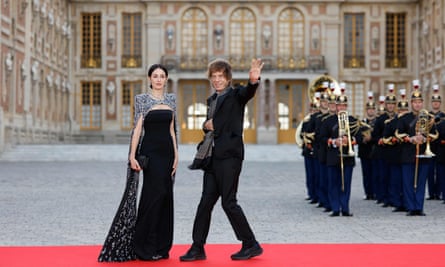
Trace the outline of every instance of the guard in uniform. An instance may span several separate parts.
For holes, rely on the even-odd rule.
[[[302,149],[302,155],[304,159],[304,163],[306,176],[306,185],[308,196],[305,200],[310,200],[310,201],[318,199],[316,195],[315,180],[315,162],[313,150],[313,144],[312,144],[314,137],[313,133],[308,132],[310,125],[311,116],[318,111],[317,103],[313,102],[310,105],[309,113],[304,119],[301,126],[300,138],[302,141],[301,147]]]
[[[434,118],[427,110],[423,109],[423,100],[421,92],[419,90],[420,85],[418,80],[413,80],[413,91],[411,95],[411,112],[407,113],[399,119],[396,131],[396,137],[401,141],[401,150],[400,157],[402,170],[403,194],[408,212],[407,216],[425,216],[424,209],[424,205],[426,181],[432,156],[432,152],[428,150],[430,141],[437,139],[438,135],[434,122]]]
[[[437,162],[436,157],[432,157],[431,164],[427,179],[428,191],[429,195],[427,200],[440,200],[441,196],[440,181],[437,176],[437,170],[438,166]],[[432,109],[429,113],[434,116],[435,122],[439,122],[445,117],[445,113],[441,111],[441,97],[439,93],[439,85],[435,84],[433,87],[433,93],[431,97],[431,103]],[[436,140],[431,142],[431,151],[435,154],[437,154],[437,150],[439,146],[439,142],[440,141]]]
[[[383,134],[385,123],[386,120],[391,119],[396,115],[395,113],[396,101],[397,103],[396,97],[394,93],[394,84],[388,84],[388,93],[385,98],[385,112],[381,115],[377,117],[372,133],[372,140],[377,144],[374,148],[373,154],[374,160],[376,164],[375,166],[374,181],[376,182],[375,187],[376,203],[381,204],[385,207],[389,206],[388,194],[388,190],[389,170],[385,160],[385,149],[384,145],[381,141]]]
[[[316,101],[319,103],[319,110],[311,115],[306,132],[307,132],[307,136],[312,136],[313,138],[312,142],[314,161],[314,177],[313,186],[315,189],[315,194],[309,203],[314,204],[318,203],[318,207],[324,207],[320,201],[319,183],[322,170],[321,169],[322,167],[319,158],[320,158],[319,154],[320,146],[319,130],[321,125],[322,118],[329,114],[328,109],[328,95],[326,91],[328,87],[329,83],[324,81],[321,86],[320,91],[315,93],[316,97]]]
[[[328,91],[329,82],[325,81],[321,85],[320,108],[320,113],[315,113],[314,116],[313,126],[314,138],[314,154],[316,161],[315,171],[316,177],[316,192],[318,199],[318,208],[326,207],[327,204],[320,190],[320,181],[326,177],[325,165],[324,158],[324,149],[323,145],[320,140],[320,130],[324,116],[329,116],[328,101]]]
[[[442,199],[444,199],[443,204],[445,204],[445,118],[441,118],[438,122],[436,119],[436,127],[439,134],[439,136],[437,140],[438,142],[436,153],[437,174],[437,178],[439,182],[441,194],[442,194]]]
[[[361,166],[364,191],[365,195],[364,200],[371,200],[375,199],[374,189],[373,174],[373,167],[372,162],[373,162],[371,157],[374,144],[371,137],[371,132],[376,120],[376,106],[373,100],[373,93],[368,91],[368,100],[366,104],[366,114],[362,122],[369,127],[363,131],[363,140],[358,145],[358,156],[360,159]]]
[[[319,182],[319,189],[320,203],[324,208],[324,212],[331,212],[332,210],[329,197],[329,183],[328,166],[326,165],[327,159],[327,152],[328,148],[325,142],[321,142],[319,153],[319,158],[321,166],[321,174]],[[321,120],[320,132],[327,119],[335,115],[336,113],[336,98],[333,88],[334,84],[331,84],[331,94],[328,95],[328,114],[323,117]]]
[[[343,94],[337,97],[337,114],[329,117],[323,124],[321,130],[321,139],[323,143],[327,145],[327,155],[326,162],[328,170],[328,182],[329,180],[328,195],[332,210],[331,217],[341,216],[352,216],[349,207],[349,203],[351,190],[352,172],[355,165],[355,153],[353,149],[357,136],[361,136],[358,134],[359,124],[358,119],[348,115],[346,111],[347,107],[347,97]]]
[[[397,103],[397,115],[392,118],[385,121],[385,126],[381,142],[385,148],[386,163],[389,169],[388,196],[389,205],[394,206],[393,212],[397,212],[406,211],[403,195],[402,176],[402,172],[399,155],[402,153],[400,143],[395,134],[399,119],[405,115],[409,110],[409,104],[406,98],[406,89],[400,89],[401,100]]]

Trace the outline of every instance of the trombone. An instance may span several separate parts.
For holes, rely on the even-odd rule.
[[[351,130],[350,127],[349,120],[349,116],[347,111],[339,111],[338,114],[339,132],[338,134],[340,138],[346,135],[347,137],[347,142],[348,150],[347,154],[344,154],[343,157],[351,157],[355,156],[355,154],[352,148]],[[340,151],[342,152],[341,148]]]
[[[355,155],[354,151],[352,149],[352,142],[351,138],[349,120],[349,116],[347,111],[339,111],[337,115],[338,117],[338,137],[340,138],[341,142],[339,149],[340,150],[340,154],[341,176],[341,186],[343,192],[344,190],[344,163],[343,158],[346,157],[354,157]],[[343,145],[342,140],[345,135],[347,136],[347,141],[348,151],[345,155],[343,152]]]

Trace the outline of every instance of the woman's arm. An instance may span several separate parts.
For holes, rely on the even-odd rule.
[[[175,116],[173,112],[173,118],[170,127],[170,132],[173,144],[174,150],[174,162],[172,168],[172,177],[176,172],[179,157],[178,152],[177,141],[175,127]]]
[[[136,172],[141,170],[141,168],[139,164],[136,159],[136,154],[140,140],[142,129],[142,115],[140,115],[139,119],[138,119],[132,134],[131,139],[131,146],[129,155],[129,159],[132,170],[133,168]]]
[[[142,131],[143,117],[143,102],[141,98],[141,95],[136,95],[134,101],[134,127],[132,131],[130,149],[129,157],[130,165],[131,168],[137,171],[140,171],[141,169],[136,159],[136,154],[140,140],[141,135]]]

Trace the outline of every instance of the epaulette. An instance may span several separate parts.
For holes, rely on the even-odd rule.
[[[397,115],[398,120],[399,119],[406,115],[406,114],[410,114],[407,112],[406,113],[400,114]]]
[[[393,118],[389,118],[385,120],[384,123],[385,124],[387,124],[392,121]]]

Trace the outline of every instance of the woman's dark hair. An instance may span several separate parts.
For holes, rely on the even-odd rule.
[[[151,65],[148,71],[148,77],[152,77],[151,76],[154,71],[155,70],[159,68],[162,69],[165,73],[166,77],[168,77],[168,72],[167,68],[160,64],[155,64]]]

